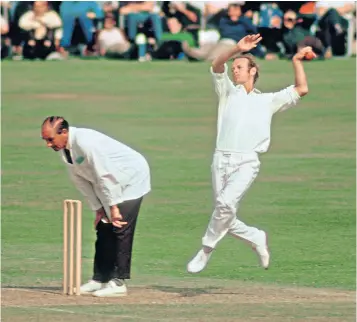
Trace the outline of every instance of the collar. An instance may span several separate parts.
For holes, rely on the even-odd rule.
[[[256,88],[252,88],[254,89],[250,92],[252,93],[259,94],[261,94],[261,91]],[[244,90],[246,93],[246,90],[244,86],[242,85],[238,85],[235,87],[241,90]],[[251,94],[250,93],[248,94],[247,92],[247,95]]]
[[[76,128],[70,126],[68,130],[68,138],[67,142],[66,149],[70,150],[72,148],[75,136]]]

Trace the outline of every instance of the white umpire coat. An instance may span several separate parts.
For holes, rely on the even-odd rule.
[[[61,153],[62,160],[66,163],[71,179],[79,191],[84,195],[93,211],[95,211],[103,207],[109,215],[109,207],[115,205],[119,204],[127,200],[131,200],[139,198],[150,192],[151,188],[150,168],[146,160],[141,154],[124,144],[104,134],[94,130],[83,128],[69,127],[69,134],[67,148],[70,152],[73,164],[68,163],[63,149]]]

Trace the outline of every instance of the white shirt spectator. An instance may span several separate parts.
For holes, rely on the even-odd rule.
[[[106,6],[110,6],[113,10],[117,10],[119,7],[119,1],[97,1],[97,2],[102,8]]]
[[[60,17],[56,12],[52,10],[47,12],[42,16],[36,18],[34,11],[31,10],[22,15],[19,21],[19,27],[27,31],[35,30],[35,39],[42,39],[45,35],[46,31],[46,27],[50,29],[57,29],[55,32],[55,39],[61,39],[63,33],[62,28],[62,21]]]
[[[101,30],[99,34],[98,39],[100,47],[106,50],[113,46],[114,46],[118,44],[123,44],[127,42],[123,34],[119,28],[114,28],[109,30],[105,29]]]
[[[193,7],[201,11],[205,10],[204,9],[204,5],[205,5],[204,1],[171,1],[171,3],[181,4],[181,3],[185,4],[189,4]]]
[[[0,22],[1,26],[6,25],[8,24],[7,20],[0,14]]]
[[[329,8],[335,8],[335,9],[343,7],[346,5],[356,4],[355,3],[354,1],[317,1],[316,4],[316,8],[324,7]]]
[[[241,5],[242,7],[245,3],[245,1],[237,1],[231,0],[229,1],[205,1],[205,4],[208,4],[213,7],[217,9],[227,9],[229,5],[230,4],[232,3]]]
[[[243,85],[235,86],[229,78],[227,72],[228,68],[226,63],[224,73],[214,73],[212,67],[209,69],[212,74],[216,92],[219,98],[219,102],[217,124],[217,130],[216,149],[224,151],[247,153],[254,152],[259,153],[263,153],[268,150],[270,143],[270,136],[271,120],[274,113],[285,110],[290,107],[296,105],[300,97],[295,89],[293,85],[274,93],[262,93],[256,89],[247,94]]]
[[[8,21],[1,15],[0,14],[0,19],[1,33],[2,35],[8,33],[9,29]]]
[[[151,190],[150,177],[150,170],[147,162],[141,154],[124,144],[102,133],[90,129],[69,127],[69,134],[67,147],[70,151],[73,164],[68,163],[63,149],[61,155],[63,160],[67,165],[72,180],[77,188],[87,199],[91,209],[95,211],[99,209],[103,206],[107,213],[110,213],[109,207],[123,202],[127,200],[131,200],[139,198],[146,194]]]

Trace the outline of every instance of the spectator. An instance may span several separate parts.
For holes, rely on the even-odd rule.
[[[182,45],[183,42],[187,42],[191,46],[196,47],[197,43],[196,39],[191,31],[187,31],[176,17],[171,17],[167,19],[167,24],[168,32],[164,32],[162,36],[161,41],[158,45],[158,49],[153,52],[153,57],[157,59],[179,59],[184,58],[184,55]]]
[[[114,16],[114,19],[117,26],[117,23],[119,19],[119,1],[98,1],[96,2],[100,5],[105,16],[112,15]]]
[[[282,24],[283,13],[279,6],[277,2],[270,2],[272,3],[263,2],[260,7],[259,27],[262,28],[266,28],[270,29],[275,28],[281,28]]]
[[[312,1],[309,2],[307,2],[300,6],[301,7],[297,10],[292,10],[296,12],[297,12],[299,16],[302,20],[299,24],[301,26],[306,29],[310,30],[314,35],[316,31],[317,14],[316,16],[316,2]]]
[[[7,36],[9,32],[9,25],[7,20],[1,15],[0,14],[1,32],[1,59],[3,59],[7,57],[9,53],[9,44]]]
[[[323,43],[326,49],[325,57],[328,58],[335,54],[343,55],[346,50],[345,47],[345,42],[348,25],[348,21],[344,17],[345,15],[350,14],[356,11],[356,7],[355,2],[349,1],[345,2],[341,1],[336,2],[332,1],[318,1],[316,4],[316,12],[319,19],[317,35]]]
[[[313,36],[310,31],[302,27],[298,24],[302,20],[298,18],[297,13],[289,9],[284,15],[282,37],[283,51],[282,56],[289,59],[295,55],[299,49],[307,46],[311,46],[313,50],[318,56],[322,57],[324,50],[322,42],[318,38]]]
[[[19,21],[19,27],[29,33],[23,48],[23,57],[29,59],[37,59],[35,58],[45,59],[59,47],[60,40],[62,37],[62,22],[58,14],[54,11],[49,9],[47,1],[35,1],[31,10],[22,15]]]
[[[103,6],[102,7],[102,9],[105,15],[111,14],[114,15],[114,12],[118,10],[119,9],[119,5],[118,1],[98,1],[99,5]]]
[[[94,51],[92,47],[94,43],[94,33],[96,29],[93,20],[96,19],[102,19],[104,16],[103,12],[97,2],[93,1],[63,1],[60,7],[60,13],[63,23],[63,37],[61,42],[61,46],[64,52],[71,46],[73,34],[75,29],[76,21],[78,22],[84,35],[86,47],[86,52],[91,53]]]
[[[12,51],[12,60],[20,60],[24,57],[22,55],[23,47],[22,47],[27,38],[27,33],[19,27],[19,20],[21,16],[22,16],[27,12],[32,9],[32,2],[20,1],[9,1],[10,8],[9,8],[11,19],[9,19],[10,35]]]
[[[218,43],[214,44],[210,43],[200,48],[190,48],[187,43],[183,43],[183,49],[187,56],[194,59],[212,61],[221,53],[233,48],[239,40],[249,34],[257,34],[257,29],[248,18],[242,15],[241,6],[237,4],[229,4],[227,16],[222,17],[219,24],[219,31],[221,38]],[[261,46],[255,48],[252,53],[258,57],[264,57]]]
[[[138,33],[138,27],[141,23],[148,33],[150,27],[152,28],[156,42],[160,42],[163,31],[162,24],[160,15],[156,12],[157,8],[154,1],[121,1],[119,11],[120,15],[124,15],[128,32],[128,37],[131,42],[135,42],[135,38]]]
[[[200,29],[200,19],[201,21],[200,13],[200,9],[195,7],[186,1],[164,1],[162,9],[165,14],[165,16],[168,20],[172,18],[176,18],[181,25],[184,30],[196,29]]]
[[[245,4],[245,1],[237,1],[231,0],[229,1],[206,1],[204,5],[204,13],[203,13],[207,21],[206,23],[206,27],[210,29],[211,28],[218,29],[221,18],[227,15],[227,11],[229,4],[233,3],[238,4],[242,6]]]
[[[2,15],[0,17],[1,21],[0,19],[1,27],[1,35],[4,36],[2,35],[7,35],[9,31],[9,27],[8,22]]]
[[[266,55],[266,59],[273,59],[278,58],[276,54],[280,52],[280,50],[277,44],[281,39],[281,31],[283,16],[283,12],[279,7],[278,3],[274,2],[270,3],[263,2],[260,6],[259,17],[258,30],[262,37],[261,45],[265,47],[267,53]]]
[[[114,17],[109,15],[104,20],[104,28],[99,31],[97,39],[97,48],[101,56],[105,56],[109,58],[123,58],[128,59],[133,57],[135,46],[133,45],[127,40],[123,30],[115,26],[115,22]]]
[[[329,13],[329,11],[336,11],[339,17],[342,17],[348,14],[353,14],[356,10],[356,3],[353,1],[316,1],[317,16],[322,17]],[[335,22],[339,24],[339,19],[337,18]]]
[[[165,46],[168,46],[167,40],[173,40],[173,38],[178,41],[176,46],[179,51],[182,52],[180,40],[186,40],[192,43],[191,40],[193,36],[194,40],[194,44],[198,44],[199,33],[201,25],[201,19],[202,11],[204,7],[202,2],[175,1],[165,1],[163,3],[162,10],[165,15],[166,21],[165,28],[168,32],[163,35],[166,42]]]

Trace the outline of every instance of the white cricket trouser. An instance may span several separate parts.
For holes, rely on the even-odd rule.
[[[260,163],[257,153],[245,153],[227,152],[216,150],[214,154],[213,160],[211,168],[212,174],[212,179],[215,201],[215,207],[207,229],[202,241],[203,246],[214,248],[221,239],[228,233],[235,237],[239,238],[251,243],[256,244],[260,242],[259,237],[261,237],[260,230],[254,227],[248,226],[237,218],[236,214],[239,203],[259,173]]]

